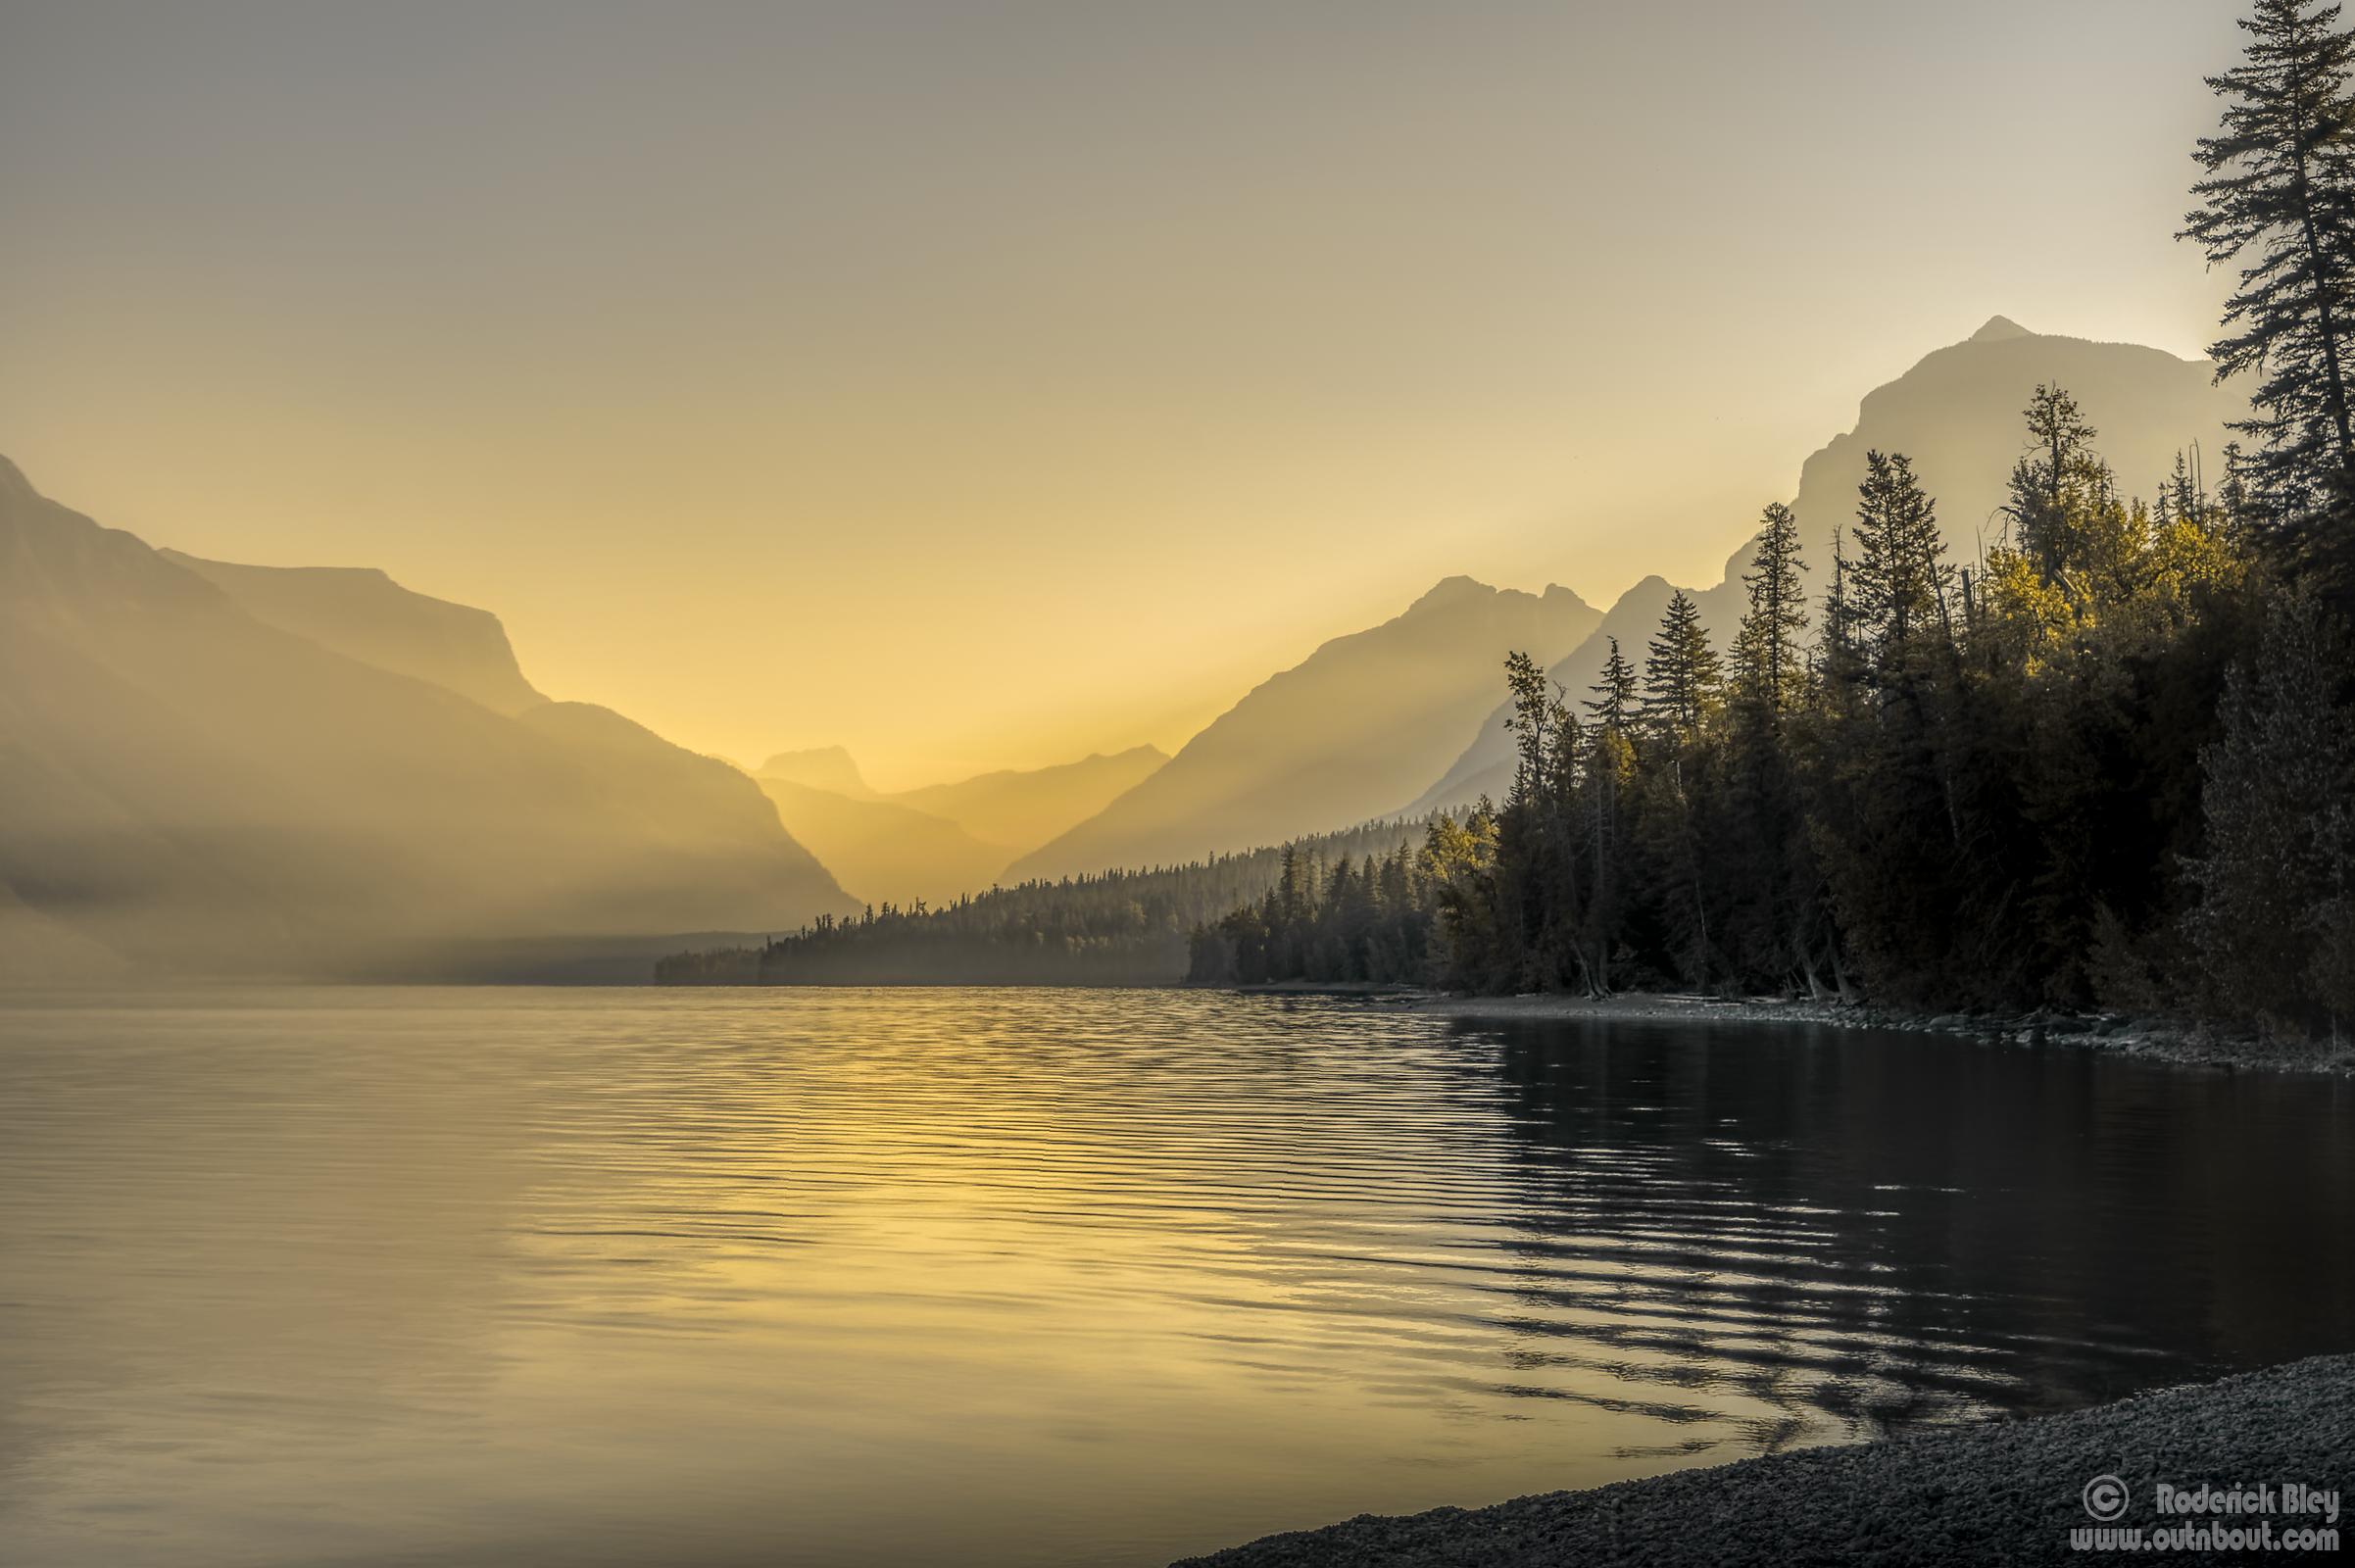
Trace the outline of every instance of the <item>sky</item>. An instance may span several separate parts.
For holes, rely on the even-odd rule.
[[[2035,329],[2200,352],[2227,288],[2174,233],[2238,8],[2212,0],[1688,0],[1683,4],[1088,3],[600,4],[587,0],[262,5],[0,0],[0,446],[46,494],[159,545],[262,564],[375,564],[414,589],[496,611],[542,691],[614,707],[685,745],[740,759],[840,743],[887,789],[1186,737],[1264,677],[1458,572],[1525,589],[1562,581],[1599,607],[1649,571],[1703,586],[1866,392],[1999,312]]]

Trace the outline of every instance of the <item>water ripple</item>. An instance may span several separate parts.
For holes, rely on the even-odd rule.
[[[1462,1026],[1368,1004],[1160,992],[282,992],[10,1004],[0,1034],[0,1560],[64,1564],[672,1563],[1142,1563],[1328,1517],[1465,1502],[1991,1413],[2080,1403],[2158,1382],[2355,1344],[2355,1157],[2345,1087],[2183,1074],[2082,1057],[1742,1025]]]

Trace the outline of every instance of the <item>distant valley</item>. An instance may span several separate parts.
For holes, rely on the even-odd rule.
[[[853,894],[870,904],[908,906],[919,901],[936,906],[999,883],[1012,862],[1098,812],[1167,763],[1168,757],[1150,746],[1040,769],[995,771],[962,781],[884,795],[870,789],[846,752],[835,748],[774,756],[755,770],[755,779],[774,804],[786,829],[826,863]]]

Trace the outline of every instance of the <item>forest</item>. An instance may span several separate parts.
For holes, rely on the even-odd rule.
[[[2201,141],[2184,238],[2238,275],[2213,354],[2219,375],[2251,375],[2254,407],[2212,488],[2191,460],[2134,496],[2100,457],[2099,430],[2063,386],[2039,385],[2025,411],[2000,542],[1967,564],[1949,559],[1931,497],[1902,453],[1871,453],[1849,523],[1824,562],[1803,559],[1798,520],[1783,506],[1765,508],[1744,613],[1724,656],[1681,594],[1644,649],[1614,655],[1591,692],[1563,693],[1525,656],[1506,662],[1519,765],[1504,801],[1432,823],[1404,872],[1302,856],[1283,887],[1205,925],[1195,941],[1196,979],[1384,979],[1397,974],[1397,931],[1423,930],[1427,984],[1493,992],[1667,987],[1720,994],[1805,994],[1944,1009],[2053,1007],[2189,1014],[2284,1035],[2337,1033],[2355,1013],[2355,723],[2348,622],[2355,595],[2355,453],[2346,384],[2355,333],[2355,46],[2333,8],[2265,0],[2248,22],[2245,60],[2209,83],[2224,101],[2221,133]]]
[[[1280,848],[1266,848],[1185,864],[995,888],[940,906],[884,905],[852,919],[827,918],[759,947],[677,954],[658,963],[657,981],[673,984],[854,984],[1166,985],[1188,970],[1191,934],[1239,904],[1253,904],[1278,887],[1305,888],[1313,864],[1369,861],[1396,866],[1403,884],[1414,876],[1413,857],[1426,832],[1419,821],[1368,824]]]

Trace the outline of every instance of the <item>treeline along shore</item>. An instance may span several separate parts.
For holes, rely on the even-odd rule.
[[[1519,760],[1505,800],[1430,822],[1409,878],[1300,857],[1269,894],[1205,927],[1194,949],[1195,979],[1389,979],[1384,931],[1419,923],[1433,984],[1469,992],[1662,990],[1863,998],[1914,1008],[2201,1010],[2291,1028],[2326,1029],[2355,1002],[2355,933],[2344,902],[2355,846],[2344,825],[2355,715],[2347,707],[2339,579],[2309,555],[2288,552],[2281,504],[2264,499],[2238,450],[2213,494],[2182,464],[2149,501],[2128,499],[2095,447],[2097,431],[2063,387],[2041,386],[2027,412],[2005,540],[1967,567],[1948,562],[1931,498],[1901,454],[1871,453],[1848,539],[1835,548],[1817,599],[1792,514],[1770,506],[1730,658],[1720,658],[1691,600],[1678,594],[1639,660],[1615,649],[1598,683],[1573,700],[1519,655],[1505,668]]]
[[[2354,706],[2349,705],[2343,500],[2321,515],[2289,506],[2237,447],[2213,491],[2184,460],[2148,500],[2129,498],[2098,453],[2097,430],[2064,388],[2042,386],[2026,412],[2005,539],[1968,566],[1947,561],[1934,507],[1901,454],[1871,454],[1853,523],[1813,596],[1795,516],[1770,506],[1730,658],[1720,658],[1689,599],[1677,595],[1639,662],[1616,650],[1595,689],[1572,700],[1521,655],[1505,665],[1519,763],[1505,800],[1181,866],[1000,888],[939,908],[887,906],[749,948],[677,955],[659,965],[663,982],[1147,984],[1406,983],[1479,994],[1673,990],[1725,996],[1794,995],[1921,1010],[2091,1010],[2196,1017],[2281,1034],[2330,1033],[2355,1007]]]
[[[1278,848],[1272,847],[1173,866],[1027,882],[961,898],[941,906],[883,905],[847,919],[823,918],[757,948],[735,947],[674,955],[656,964],[656,979],[665,984],[902,984],[1164,986],[1177,983],[1189,969],[1191,935],[1240,904],[1252,903],[1313,861],[1386,863],[1410,880],[1426,823],[1400,820],[1369,824]]]

